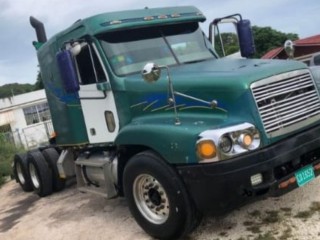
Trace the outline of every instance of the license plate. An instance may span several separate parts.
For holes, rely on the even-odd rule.
[[[295,175],[297,182],[298,186],[300,187],[306,184],[311,181],[315,178],[314,170],[312,165],[307,165],[309,166],[306,166],[296,172]]]

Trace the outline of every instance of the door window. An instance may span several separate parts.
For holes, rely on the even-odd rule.
[[[78,68],[78,72],[80,81],[80,84],[85,85],[106,81],[106,77],[104,73],[103,69],[99,60],[96,52],[91,45],[87,44],[84,47],[83,45],[80,52],[76,57],[76,63]]]

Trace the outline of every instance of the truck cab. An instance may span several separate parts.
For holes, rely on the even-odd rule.
[[[191,232],[200,222],[202,215],[208,211],[219,214],[264,196],[276,196],[302,186],[320,174],[320,124],[319,75],[315,74],[302,63],[293,61],[249,59],[253,49],[241,44],[253,44],[249,21],[240,19],[238,25],[242,59],[220,58],[211,43],[198,25],[207,19],[197,8],[188,6],[137,10],[107,13],[81,20],[47,40],[41,37],[35,42],[43,81],[45,87],[55,132],[55,145],[48,147],[55,157],[47,153],[43,161],[47,163],[49,157],[55,164],[42,164],[41,169],[53,170],[52,179],[46,180],[39,167],[43,148],[36,154],[28,153],[27,160],[16,160],[17,166],[24,165],[31,178],[31,184],[41,197],[50,194],[50,183],[76,175],[79,191],[94,193],[110,198],[125,196],[132,214],[141,227],[152,236],[162,239],[175,239]],[[33,20],[40,36],[44,34],[38,21]],[[21,167],[16,169],[17,175],[28,179]]]

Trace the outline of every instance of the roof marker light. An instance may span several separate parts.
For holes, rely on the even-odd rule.
[[[120,20],[113,20],[115,21],[111,21],[110,24],[111,25],[120,24],[123,22]]]
[[[167,19],[169,17],[166,15],[160,15],[159,14],[158,19]]]
[[[143,19],[146,21],[154,20],[154,17],[152,16],[148,16]]]
[[[181,15],[177,13],[175,13],[171,15],[172,18],[176,18],[181,17]]]

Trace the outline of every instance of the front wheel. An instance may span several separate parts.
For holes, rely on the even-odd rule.
[[[193,229],[195,225],[195,221],[199,222],[199,217],[192,203],[182,182],[176,172],[157,155],[149,150],[136,155],[130,160],[125,168],[123,177],[124,193],[127,199],[130,210],[132,214],[138,223],[147,233],[156,238],[161,239],[176,239],[183,236]]]

